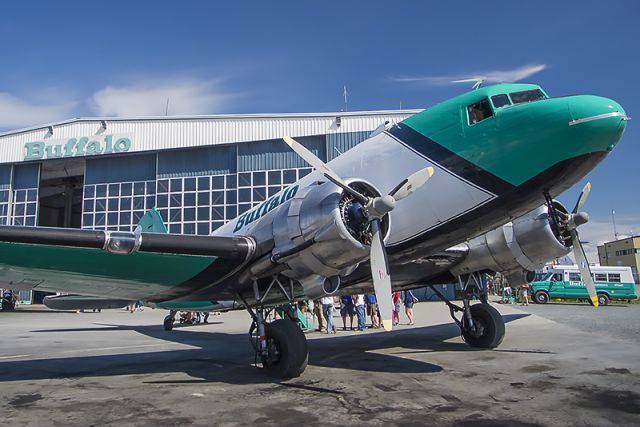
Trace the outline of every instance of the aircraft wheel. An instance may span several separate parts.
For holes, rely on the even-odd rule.
[[[534,298],[535,302],[537,303],[544,304],[548,302],[549,300],[549,296],[547,292],[545,291],[539,291],[535,293]]]
[[[168,315],[164,318],[164,330],[167,331],[171,331],[173,328],[175,320],[172,316]]]
[[[476,327],[475,330],[465,326],[466,320],[465,316],[462,317],[462,336],[465,342],[473,347],[486,348],[496,348],[502,341],[505,334],[505,326],[503,318],[495,308],[488,304],[481,303],[470,306],[471,316]]]
[[[265,328],[268,350],[268,355],[262,358],[262,363],[267,373],[271,376],[279,378],[289,378],[298,377],[306,368],[308,361],[308,355],[307,340],[302,331],[295,322],[288,319],[280,319],[273,322],[265,324]]]
[[[601,306],[606,306],[608,305],[610,300],[608,296],[607,295],[603,293],[599,293],[598,295],[597,293],[598,303]]]

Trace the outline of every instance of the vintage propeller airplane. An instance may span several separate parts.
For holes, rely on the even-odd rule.
[[[589,219],[581,210],[590,188],[588,184],[571,212],[553,198],[583,178],[618,144],[628,119],[621,105],[609,99],[590,95],[550,97],[539,86],[527,84],[499,84],[473,90],[427,109],[399,123],[379,128],[371,137],[326,165],[293,139],[285,136],[286,143],[316,170],[208,236],[190,236],[143,232],[121,232],[2,226],[0,232],[0,282],[7,287],[60,291],[103,299],[140,300],[172,310],[226,301],[248,310],[253,320],[250,330],[255,350],[267,372],[278,377],[296,377],[304,371],[308,358],[306,338],[296,324],[296,314],[269,323],[265,320],[270,309],[298,299],[375,290],[385,330],[391,329],[391,291],[458,280],[463,292],[460,306],[439,295],[448,306],[467,344],[490,349],[500,344],[506,331],[500,314],[489,303],[479,274],[490,270],[506,274],[512,286],[527,282],[533,269],[573,249],[595,306],[598,301],[576,228]],[[165,326],[172,326],[174,319],[170,314],[165,320]],[[482,302],[469,304],[474,295]]]

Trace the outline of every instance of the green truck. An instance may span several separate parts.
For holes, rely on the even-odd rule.
[[[544,271],[537,274],[535,281],[531,283],[531,294],[535,302],[543,304],[552,299],[584,299],[588,300],[589,296],[577,266],[565,265],[549,267]],[[591,267],[592,276],[594,280],[598,297],[598,303],[603,306],[608,305],[610,300],[633,300],[637,299],[636,285],[630,267],[622,267],[605,266],[601,267]]]

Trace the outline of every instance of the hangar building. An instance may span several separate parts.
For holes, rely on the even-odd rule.
[[[417,112],[413,110],[360,112],[201,116],[120,118],[79,118],[0,134],[0,224],[132,231],[147,210],[157,208],[171,233],[206,235],[312,170],[280,139],[285,135],[293,136],[323,160],[329,161],[365,139],[374,130],[386,122],[396,123]]]

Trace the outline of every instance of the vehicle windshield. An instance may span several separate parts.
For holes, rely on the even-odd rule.
[[[517,104],[522,103],[537,101],[537,100],[546,99],[546,97],[543,92],[539,89],[533,89],[535,90],[530,90],[512,93],[509,95],[513,104]]]
[[[553,273],[549,272],[539,272],[537,273],[536,273],[534,281],[550,281],[553,275]]]

